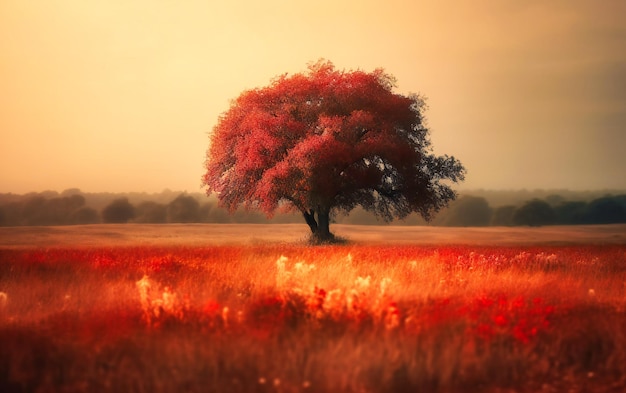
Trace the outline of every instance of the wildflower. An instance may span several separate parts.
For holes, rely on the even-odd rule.
[[[395,302],[391,302],[387,308],[386,312],[385,321],[385,329],[390,330],[397,328],[400,322],[399,316],[400,318],[400,312]]]
[[[281,270],[285,270],[285,262],[289,260],[288,259],[286,256],[281,255],[277,261],[276,264],[279,271]]]
[[[163,311],[163,303],[162,299],[156,299],[152,301],[152,312],[157,319],[161,316],[161,312]],[[148,325],[152,324],[151,323],[150,317],[150,313],[149,311],[145,313]]]
[[[223,323],[225,328],[228,328],[228,319],[229,309],[226,305],[222,310],[222,317]]]
[[[368,276],[365,278],[359,276],[355,281],[355,286],[362,291],[365,291],[369,288],[370,284],[371,278],[372,277]]]
[[[281,382],[279,378],[275,378],[273,381],[273,385],[276,387],[280,386]]]
[[[479,309],[482,308],[488,308],[492,306],[495,302],[491,299],[485,296],[482,296],[477,299],[477,302]]]
[[[207,301],[204,306],[203,308],[203,312],[208,316],[212,317],[216,315],[217,315],[218,312],[220,308],[220,305],[216,301],[211,299],[211,300]]]
[[[267,383],[266,378],[262,377],[260,377],[258,381],[258,383],[262,385],[266,383],[266,381]]]
[[[315,287],[312,294],[307,299],[306,303],[309,311],[319,317],[318,312],[319,311],[323,310],[324,305],[324,301],[326,297],[327,293],[324,289]]]
[[[595,295],[595,290],[591,288],[591,289],[588,290],[588,294],[590,297],[594,297]]]
[[[4,309],[6,306],[8,302],[8,295],[4,292],[0,292],[0,311]]]
[[[136,281],[136,286],[139,292],[140,303],[144,312],[144,318],[148,326],[150,326],[152,321],[151,320],[153,310],[152,309],[152,305],[150,301],[149,295],[149,291],[151,287],[151,282],[147,275],[144,275],[141,280]]]
[[[533,333],[524,329],[525,321],[521,321],[518,325],[513,328],[512,334],[515,339],[520,342],[526,344],[530,342],[530,338],[529,336],[533,334]]]
[[[348,311],[353,312],[351,311],[356,311],[358,307],[358,294],[356,290],[352,289],[346,298],[346,304]]]
[[[177,302],[177,298],[175,293],[172,292],[170,288],[166,286],[162,295],[162,304],[164,311],[170,314],[175,314]]]
[[[289,260],[287,257],[281,255],[276,262],[277,269],[276,278],[276,283],[278,287],[284,286],[288,282],[291,275],[291,272],[288,271],[285,266],[285,262]]]
[[[389,277],[386,277],[382,279],[380,285],[380,291],[381,295],[384,295],[389,286],[392,281]]]
[[[315,265],[313,264],[306,264],[303,262],[299,262],[294,265],[294,269],[296,273],[300,276],[306,275],[315,269]]]
[[[513,311],[518,312],[526,307],[526,305],[525,301],[523,297],[517,297],[511,301],[511,308]],[[538,298],[532,301],[536,304],[540,304],[541,300],[542,299]]]
[[[507,318],[503,315],[496,315],[494,318],[494,323],[498,326],[503,327],[507,325],[508,323],[508,322]]]
[[[418,332],[420,328],[420,322],[416,316],[414,315],[410,315],[404,319],[404,327],[406,331],[413,332]]]
[[[311,385],[312,384],[308,381],[304,381],[302,384],[302,388],[304,389],[308,389]]]
[[[150,279],[145,274],[140,281],[139,279],[136,283],[137,288],[139,292],[140,297],[140,301],[145,312],[149,307],[149,297],[148,293],[151,287]]]
[[[324,312],[331,315],[332,318],[337,319],[344,310],[344,297],[342,291],[339,289],[335,289],[327,292],[322,305]]]

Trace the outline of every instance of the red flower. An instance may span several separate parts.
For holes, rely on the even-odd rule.
[[[220,313],[221,309],[221,308],[220,304],[216,302],[217,301],[211,299],[206,302],[202,310],[205,315],[212,317]]]
[[[498,326],[502,327],[507,326],[509,321],[508,320],[504,315],[500,314],[494,317],[494,323]]]

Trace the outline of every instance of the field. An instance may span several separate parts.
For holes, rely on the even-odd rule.
[[[66,227],[0,228],[0,392],[622,392],[626,391],[626,225],[525,228],[468,228],[332,226],[345,242],[333,246],[307,247],[305,225],[95,225]]]

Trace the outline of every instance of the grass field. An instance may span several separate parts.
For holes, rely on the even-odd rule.
[[[99,225],[70,227],[0,228],[0,392],[513,392],[626,392],[626,225],[572,227],[455,229],[451,228],[334,226],[333,230],[347,241],[339,245],[307,247],[305,225]]]

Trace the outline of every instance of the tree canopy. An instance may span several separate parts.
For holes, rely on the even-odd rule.
[[[220,203],[233,211],[239,206],[262,210],[270,217],[279,207],[301,212],[315,238],[323,240],[332,238],[329,228],[331,214],[349,212],[358,205],[386,220],[405,217],[412,212],[419,212],[426,220],[457,196],[446,181],[458,182],[464,179],[465,169],[453,156],[434,156],[424,116],[425,100],[417,94],[403,95],[394,93],[395,79],[380,68],[371,72],[337,70],[329,61],[320,61],[309,66],[308,72],[280,76],[265,87],[244,91],[219,118],[211,136],[203,180],[208,195],[216,191]]]

